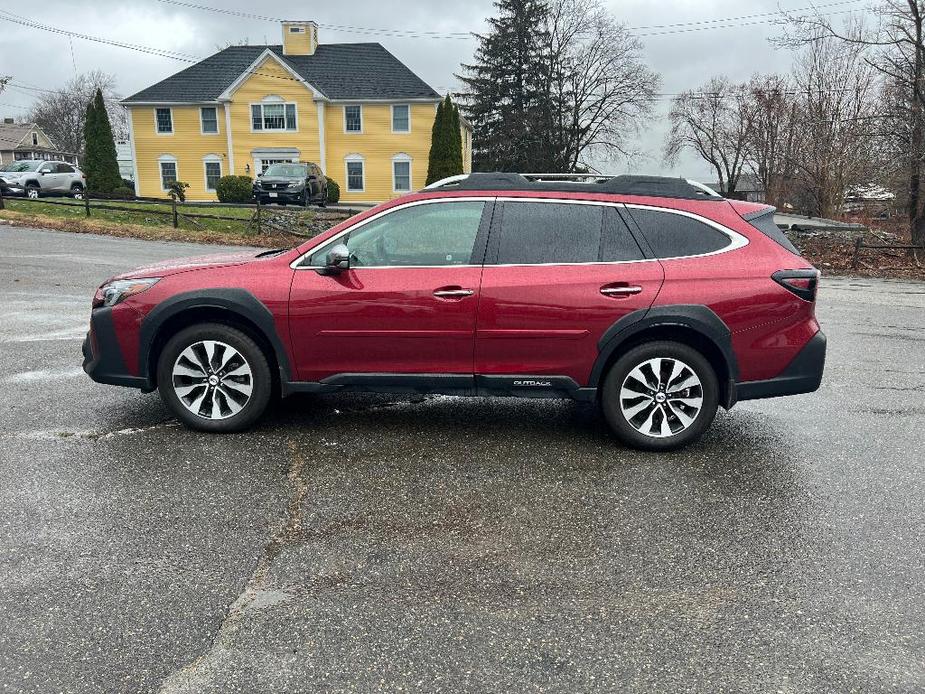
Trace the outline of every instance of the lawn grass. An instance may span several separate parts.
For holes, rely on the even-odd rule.
[[[265,207],[261,213],[262,220],[275,219],[276,229],[262,225],[259,233],[253,221],[254,209],[219,205],[201,206],[178,205],[178,227],[174,229],[171,214],[155,214],[154,210],[169,213],[173,210],[169,203],[153,204],[124,201],[91,201],[91,216],[87,217],[83,201],[61,198],[49,202],[4,198],[5,209],[0,211],[0,220],[21,226],[31,226],[83,233],[97,233],[117,236],[164,240],[174,240],[268,247],[279,247],[301,243],[306,238],[337,222],[347,215],[296,208]],[[204,214],[231,217],[235,221],[186,217],[185,214]],[[129,208],[133,211],[105,209],[100,204]],[[291,229],[297,233],[286,233],[285,228]],[[279,227],[281,216],[284,228]]]

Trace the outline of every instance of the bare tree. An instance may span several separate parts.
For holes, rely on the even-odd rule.
[[[548,4],[547,50],[548,140],[557,170],[570,171],[586,167],[588,156],[611,157],[628,154],[627,141],[650,113],[654,97],[661,79],[642,62],[641,43],[616,21],[600,0],[554,0]]]
[[[691,149],[707,162],[717,174],[720,192],[725,195],[733,195],[745,168],[753,123],[753,105],[747,88],[743,85],[733,84],[724,75],[712,79],[698,91],[686,91],[674,99],[669,113],[670,129],[665,148],[665,160],[670,163],[676,161],[682,150]]]
[[[9,76],[4,76],[0,75],[0,93],[2,93],[3,92],[5,88],[7,83],[13,78]]]
[[[128,137],[127,119],[124,108],[117,102],[119,98],[115,92],[115,76],[100,71],[91,71],[74,77],[62,88],[44,94],[34,103],[28,119],[36,122],[62,150],[75,153],[82,157],[84,148],[84,125],[88,103],[93,100],[97,89],[102,90],[115,139],[123,139]]]
[[[873,174],[872,129],[876,129],[878,99],[880,84],[876,71],[864,60],[864,48],[859,44],[842,42],[832,37],[823,37],[810,43],[796,61],[793,79],[798,108],[795,127],[799,128],[798,140],[791,159],[794,171],[807,195],[810,212],[820,216],[831,216],[841,209],[847,188],[868,182]]]
[[[889,128],[894,137],[904,138],[897,149],[905,153],[902,160],[906,169],[907,209],[914,244],[925,244],[925,213],[922,202],[923,168],[925,164],[925,3],[921,0],[873,0],[858,16],[870,21],[849,23],[845,28],[837,27],[820,12],[804,16],[786,16],[783,21],[788,28],[784,43],[800,45],[826,40],[836,40],[855,47],[864,54],[864,61],[883,75],[892,91],[892,105],[901,107],[896,111],[880,114],[881,118],[894,119]],[[896,116],[906,119],[905,125],[897,127]]]
[[[773,74],[753,77],[748,85],[748,97],[751,101],[752,126],[747,139],[746,166],[755,177],[764,191],[766,201],[780,207],[788,201],[794,179],[794,163],[797,153],[799,125],[798,106],[791,81],[786,77]]]

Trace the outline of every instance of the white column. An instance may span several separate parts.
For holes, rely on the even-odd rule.
[[[320,160],[318,164],[325,175],[327,170],[326,153],[325,117],[325,103],[319,100],[315,101],[318,121],[319,147],[319,156]]]
[[[225,175],[235,175],[234,155],[230,108],[231,102],[226,100],[223,104],[223,108],[225,115],[226,138],[228,162],[228,173]]]

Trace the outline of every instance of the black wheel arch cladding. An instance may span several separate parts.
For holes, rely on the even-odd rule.
[[[227,312],[229,318],[240,317],[255,325],[272,348],[283,379],[288,379],[291,372],[287,352],[276,330],[273,316],[269,309],[248,290],[237,288],[212,288],[187,292],[170,297],[159,304],[146,316],[141,326],[139,336],[139,373],[147,379],[151,380],[148,366],[150,362],[151,352],[162,328],[171,319],[187,311],[199,309],[211,309]]]
[[[677,304],[660,306],[634,311],[622,317],[610,326],[598,340],[598,355],[591,372],[588,385],[592,387],[600,387],[606,374],[606,369],[612,358],[626,343],[647,330],[658,328],[681,328],[695,332],[714,345],[724,361],[730,380],[737,381],[739,372],[736,357],[732,347],[731,333],[721,318],[707,306],[692,304]]]

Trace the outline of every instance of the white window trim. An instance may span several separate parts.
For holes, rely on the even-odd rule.
[[[392,157],[391,161],[392,175],[392,193],[406,194],[413,191],[413,161],[412,157],[404,153],[400,153]],[[407,190],[401,190],[397,189],[397,183],[395,171],[395,163],[407,163],[409,172],[408,175],[409,186]],[[364,176],[365,174],[365,166],[364,168]]]
[[[218,106],[207,105],[209,106],[199,106],[200,116],[200,126],[201,134],[207,136],[216,136],[221,134],[220,131],[218,111]],[[212,108],[215,112],[215,118],[216,128],[215,132],[206,132],[204,129],[203,108]]]
[[[250,132],[258,134],[263,133],[299,133],[299,115],[297,102],[287,101],[277,98],[266,98],[259,102],[252,102],[249,104],[248,113]],[[265,127],[259,130],[253,128],[253,106],[260,106],[261,110],[261,123],[264,124],[263,107],[266,105],[282,105],[284,109],[284,127],[281,129],[268,129]],[[294,106],[295,118],[295,128],[292,130],[285,128],[285,107],[290,104]]]
[[[215,192],[216,188],[209,188],[208,182],[207,163],[218,163],[219,167],[219,179],[224,175],[221,157],[214,154],[203,156],[203,162],[204,190],[208,192]]]
[[[179,173],[179,167],[177,159],[172,155],[161,155],[158,159],[158,171],[159,187],[162,192],[166,192],[169,190],[163,186],[163,179],[164,179],[161,165],[164,163],[173,163],[175,170],[176,180],[181,181]]]
[[[345,159],[344,169],[345,175],[344,181],[345,185],[345,192],[350,193],[365,193],[365,158],[360,155],[353,154],[355,155],[348,155]],[[358,189],[350,188],[349,171],[349,163],[361,163],[362,167],[362,188]]]
[[[344,134],[353,135],[360,135],[364,134],[364,124],[363,104],[345,104],[342,110],[343,114],[343,126]],[[357,131],[347,130],[347,124],[346,111],[348,107],[359,107],[360,123],[360,129]]]
[[[172,107],[162,106],[158,106],[153,108],[155,133],[161,136],[172,136],[175,132],[175,125]],[[157,114],[157,110],[165,110],[169,110],[170,116],[171,131],[167,132],[161,132],[158,127]]]
[[[391,122],[391,132],[394,134],[410,134],[412,129],[412,114],[411,105],[402,103],[403,104],[392,104],[390,108]],[[407,130],[397,130],[394,128],[395,120],[394,115],[396,106],[399,106],[407,108],[408,118],[408,126]]]

